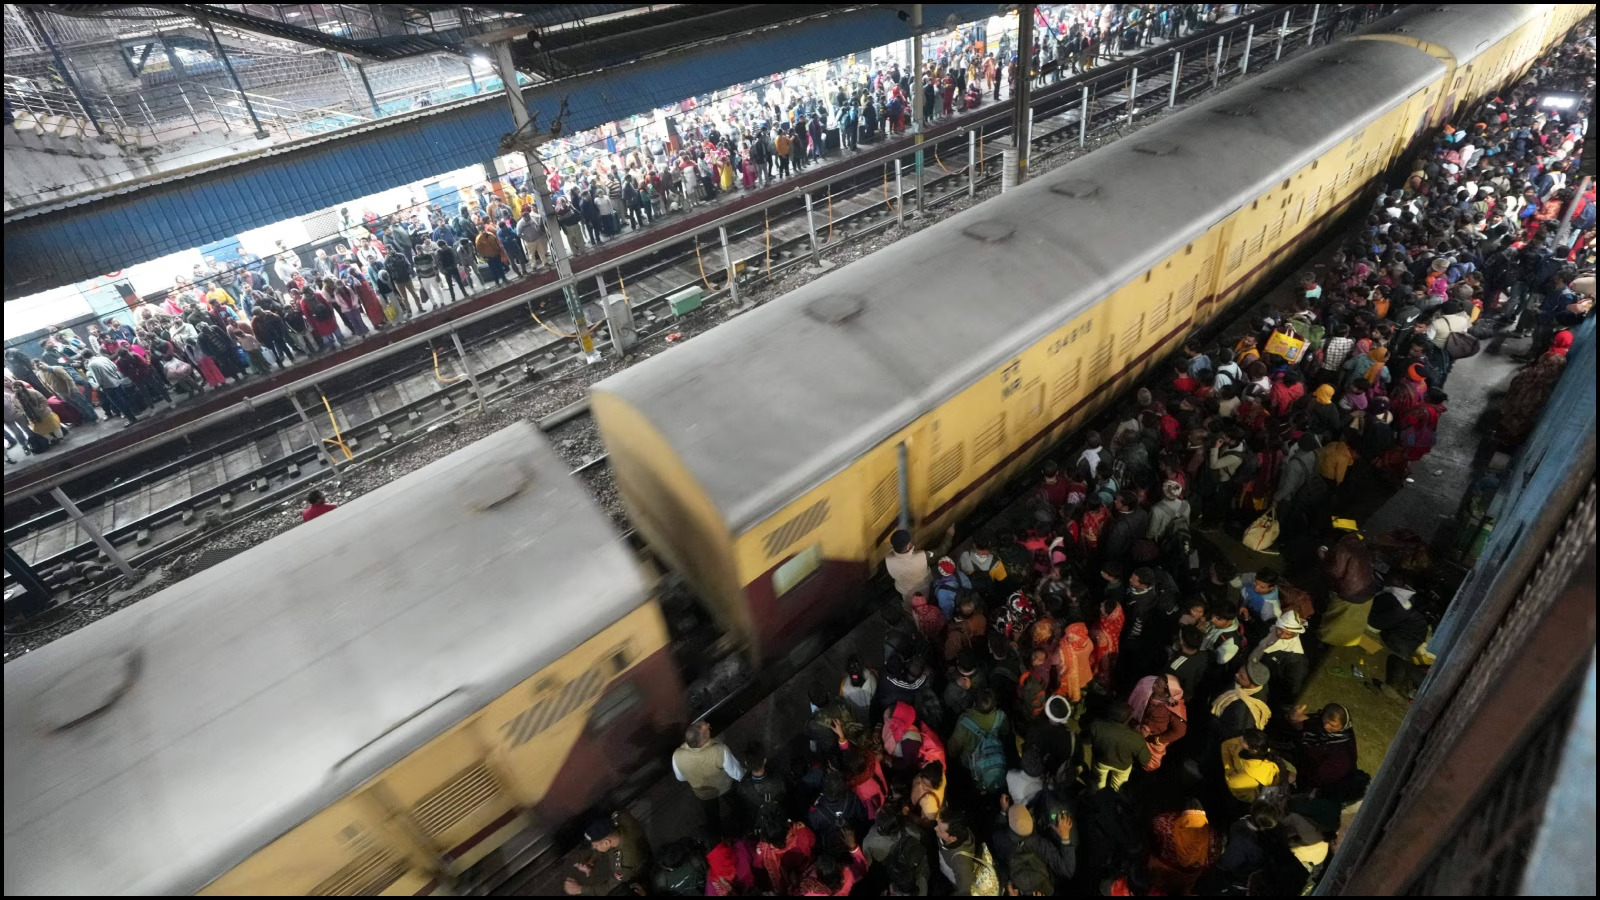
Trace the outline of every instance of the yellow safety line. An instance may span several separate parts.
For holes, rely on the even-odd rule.
[[[443,376],[440,367],[438,349],[434,349],[432,353],[435,372],[436,380],[443,384],[450,384],[460,380],[461,376],[454,376],[447,378]]]
[[[353,455],[347,444],[343,441],[341,431],[337,423],[336,418],[332,412],[330,403],[324,394],[318,391],[330,420],[331,425],[334,431],[334,438],[323,438],[324,444],[332,444],[340,449],[347,461],[353,461]]]

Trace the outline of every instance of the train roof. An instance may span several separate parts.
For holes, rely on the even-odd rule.
[[[1545,7],[1535,4],[1468,4],[1438,5],[1420,4],[1405,8],[1362,29],[1360,35],[1393,33],[1434,44],[1448,52],[1459,66],[1468,64],[1497,42],[1540,15]]]
[[[532,426],[512,426],[4,666],[5,890],[7,894],[191,893],[646,601],[642,575],[604,516]]]
[[[638,409],[669,442],[736,534],[756,523],[934,407],[1200,235],[1219,221],[1443,73],[1443,64],[1410,46],[1361,40],[1314,52],[1039,177],[1000,197],[922,230],[593,386]]]

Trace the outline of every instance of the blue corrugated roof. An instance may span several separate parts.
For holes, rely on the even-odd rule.
[[[4,230],[4,297],[16,297],[83,280],[377,192],[434,177],[497,156],[500,139],[513,127],[501,96],[490,96],[296,143],[66,203],[54,204],[8,220]],[[568,131],[581,130],[764,75],[905,39],[910,30],[891,7],[869,7],[760,31],[524,90],[529,106],[548,124],[566,99]],[[966,22],[992,14],[999,8],[989,3],[925,6],[925,22]]]

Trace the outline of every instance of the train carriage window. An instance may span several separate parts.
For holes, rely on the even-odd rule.
[[[820,544],[813,544],[778,567],[773,576],[774,593],[776,597],[781,597],[798,586],[819,570],[822,557]]]

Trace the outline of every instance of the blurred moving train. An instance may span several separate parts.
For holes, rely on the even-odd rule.
[[[687,715],[663,614],[635,560],[533,429],[519,424],[5,666],[5,891],[9,894],[242,893],[359,895],[443,892],[521,828],[550,829],[626,778]],[[1351,40],[1317,51],[879,252],[594,387],[592,403],[633,522],[757,661],[788,653],[858,596],[901,515],[925,538],[956,520],[1118,393],[1185,336],[1279,270],[1289,248],[1324,231],[1428,126],[1517,77],[1592,6],[1459,6],[1414,8]]]

